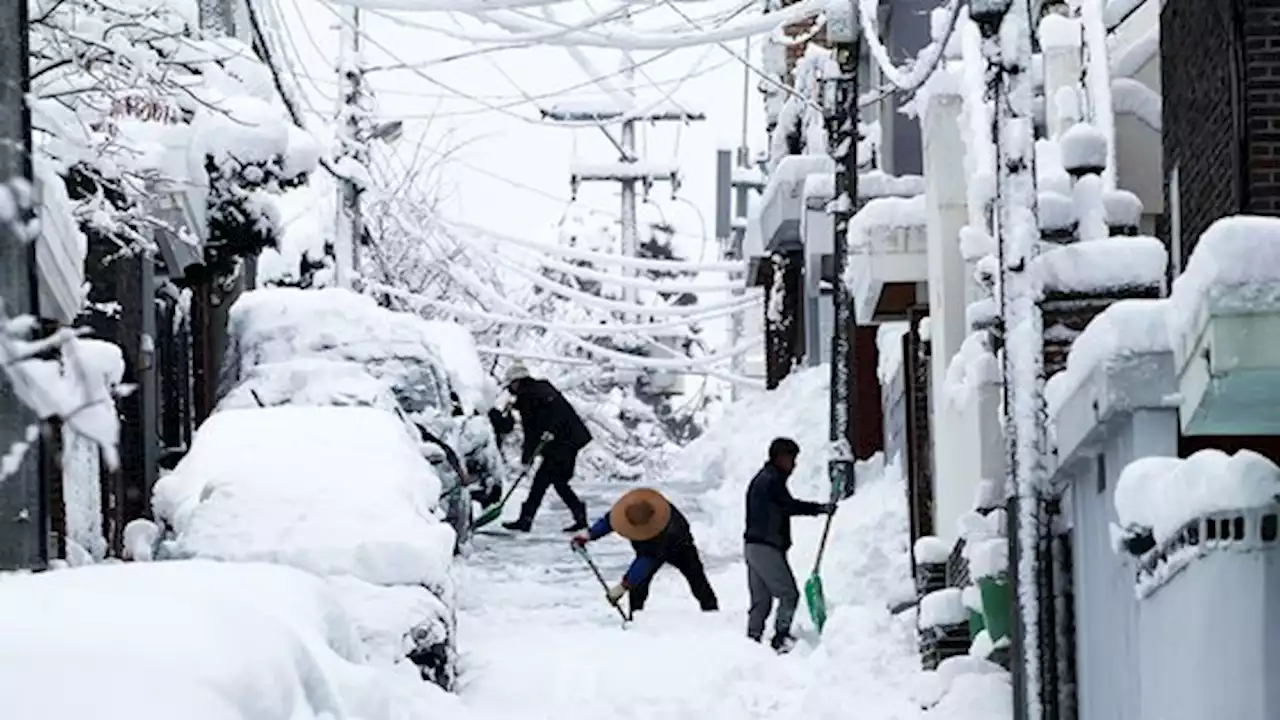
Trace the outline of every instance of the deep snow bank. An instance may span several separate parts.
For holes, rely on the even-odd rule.
[[[1013,717],[1008,673],[980,658],[958,657],[936,672],[921,672],[916,647],[914,610],[892,618],[887,607],[915,596],[910,572],[909,525],[901,458],[877,458],[858,464],[855,495],[842,501],[834,518],[821,573],[829,606],[829,619],[820,642],[811,653],[794,659],[803,664],[811,686],[798,698],[807,717],[845,717],[853,707],[862,718],[924,717],[933,720],[1002,720]],[[685,449],[674,464],[674,475],[712,487],[700,500],[706,517],[693,522],[698,543],[712,554],[741,555],[746,486],[765,461],[770,440],[779,436],[791,437],[802,447],[797,467],[788,485],[795,497],[822,501],[831,494],[825,466],[830,456],[828,439],[829,367],[824,365],[793,374],[775,390],[732,405],[718,423]],[[791,563],[800,583],[810,574],[822,529],[822,518],[795,518]],[[802,633],[811,627],[803,602],[795,623]],[[740,565],[717,580],[743,583]]]
[[[674,464],[675,472],[713,487],[701,501],[708,517],[695,528],[699,544],[716,554],[740,554],[744,527],[746,486],[766,461],[768,444],[777,436],[791,437],[802,447],[797,466],[788,486],[797,498],[826,502],[831,495],[826,466],[830,457],[828,437],[829,369],[826,365],[793,374],[776,390],[733,404],[719,421],[685,449]],[[853,497],[842,502],[835,517],[824,563],[824,579],[830,597],[842,603],[886,604],[910,597],[913,593],[908,552],[908,523],[902,474],[894,461],[887,468],[879,458],[858,465],[858,486]],[[822,529],[823,518],[796,518],[793,522],[794,545],[790,557],[798,575],[809,573]]]
[[[101,720],[158,720],[179,717],[194,720],[341,720],[389,720],[452,716],[457,699],[412,675],[364,665],[368,652],[351,618],[323,580],[307,573],[278,565],[177,561],[102,565],[22,576],[0,576],[0,699],[5,717],[20,720],[64,720],[89,716]]]

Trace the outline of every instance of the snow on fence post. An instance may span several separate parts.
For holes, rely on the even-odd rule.
[[[1013,580],[1019,611],[1013,639],[1014,699],[1015,716],[1021,720],[1041,720],[1043,709],[1040,687],[1039,604],[1040,561],[1037,554],[1041,530],[1041,492],[1046,474],[1047,420],[1044,397],[1042,320],[1037,306],[1040,290],[1032,264],[1039,232],[1034,166],[1034,79],[1032,75],[1032,35],[1030,2],[1008,0],[972,0],[971,17],[978,23],[988,75],[996,87],[997,211],[1001,317],[1004,337],[1003,362],[1007,490],[1011,497]]]

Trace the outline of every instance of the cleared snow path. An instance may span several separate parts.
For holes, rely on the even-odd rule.
[[[911,615],[891,620],[880,597],[865,605],[848,602],[851,593],[881,594],[895,582],[887,575],[903,574],[902,565],[885,553],[904,554],[900,513],[884,512],[884,497],[901,499],[900,481],[885,493],[872,486],[839,517],[843,548],[829,552],[828,591],[838,603],[820,647],[803,641],[791,655],[782,657],[745,639],[746,582],[738,546],[708,516],[721,513],[717,490],[689,483],[663,484],[660,488],[690,517],[722,609],[718,614],[701,613],[678,572],[668,568],[658,575],[646,609],[625,631],[587,567],[569,549],[568,536],[559,529],[569,519],[557,500],[549,498],[529,536],[477,535],[472,554],[460,570],[459,639],[463,660],[460,694],[465,704],[480,717],[564,718],[585,716],[643,720],[787,718],[885,720],[919,718],[923,714],[908,692],[918,675]],[[589,546],[607,581],[615,581],[632,557],[629,545],[614,535]],[[576,481],[594,520],[627,486]],[[792,558],[800,583],[808,573],[809,552],[796,551]],[[810,544],[821,523],[812,520],[796,542]],[[797,618],[797,631],[807,634],[807,618]]]

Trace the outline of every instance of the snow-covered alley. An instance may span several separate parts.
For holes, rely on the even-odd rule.
[[[802,605],[796,621],[801,642],[791,654],[781,657],[745,638],[746,577],[741,555],[742,493],[773,434],[787,427],[806,449],[792,484],[796,497],[819,497],[825,488],[824,426],[803,422],[805,411],[827,388],[822,368],[793,377],[783,397],[761,399],[773,404],[769,422],[759,422],[765,409],[748,400],[681,455],[670,475],[655,482],[689,517],[722,608],[719,613],[702,614],[679,573],[668,568],[658,575],[647,607],[626,630],[587,567],[572,551],[561,527],[568,516],[558,501],[546,502],[531,534],[511,537],[501,530],[477,535],[471,555],[459,568],[459,644],[462,654],[460,697],[476,717],[562,718],[587,714],[619,718],[832,719],[896,720],[925,717],[920,704],[946,696],[926,714],[931,718],[1006,718],[1009,686],[1004,674],[980,674],[996,667],[983,661],[950,663],[945,673],[920,673],[912,610],[892,618],[887,605],[911,596],[904,489],[897,467],[863,466],[865,481],[837,514],[822,571],[833,612],[819,644]],[[797,519],[791,560],[799,583],[808,575],[821,529],[821,520]],[[629,545],[615,536],[593,543],[589,550],[609,582],[616,580],[632,557]],[[576,484],[593,516],[605,511],[626,486],[579,480]]]

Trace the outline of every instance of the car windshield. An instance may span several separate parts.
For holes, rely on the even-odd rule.
[[[443,385],[436,369],[430,365],[412,360],[389,359],[369,362],[367,366],[371,374],[388,382],[402,408],[409,414],[422,413],[432,410],[443,411],[447,408],[446,394]]]

